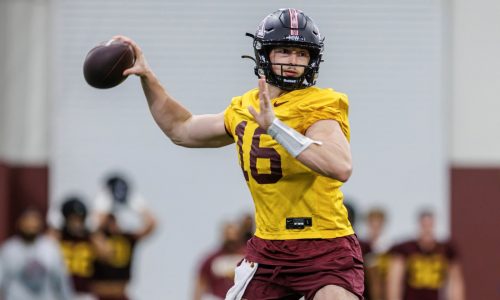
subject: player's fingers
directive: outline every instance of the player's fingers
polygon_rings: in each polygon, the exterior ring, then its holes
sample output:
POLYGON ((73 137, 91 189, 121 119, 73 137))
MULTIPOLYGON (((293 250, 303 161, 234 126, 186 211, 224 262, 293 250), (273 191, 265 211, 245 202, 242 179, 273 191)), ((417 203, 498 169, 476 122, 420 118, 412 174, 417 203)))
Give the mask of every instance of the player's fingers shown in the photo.
POLYGON ((259 92, 263 93, 265 90, 265 85, 266 81, 265 80, 265 76, 261 76, 258 81, 259 92))
POLYGON ((125 70, 124 70, 122 74, 123 76, 127 76, 135 73, 134 72, 132 69, 127 69, 125 70))
POLYGON ((116 35, 112 37, 112 40, 117 40, 125 42, 130 44, 134 44, 133 40, 125 36, 121 35, 116 35))
POLYGON ((127 69, 122 72, 123 76, 126 76, 134 74, 141 74, 142 72, 142 68, 138 67, 134 67, 127 69))
POLYGON ((269 97, 270 99, 269 94, 269 87, 266 81, 265 80, 264 78, 264 91, 269 101, 270 100, 269 97))
POLYGON ((259 92, 263 92, 263 88, 262 84, 263 80, 262 77, 258 79, 258 84, 259 92))
POLYGON ((248 106, 248 110, 250 113, 254 118, 255 119, 257 119, 258 114, 257 112, 253 106, 248 106))
POLYGON ((262 79, 259 79, 258 83, 259 91, 259 101, 261 106, 263 104, 264 96, 265 98, 264 94, 264 90, 262 84, 262 79))
POLYGON ((271 105, 269 93, 268 91, 264 91, 264 104, 266 109, 270 109, 271 105))
POLYGON ((268 86, 266 81, 266 77, 265 76, 261 76, 259 80, 259 93, 260 91, 259 97, 260 95, 261 104, 264 109, 269 109, 271 105, 268 86))
POLYGON ((263 91, 262 94, 262 96, 260 100, 261 109, 268 110, 269 110, 271 106, 269 98, 269 94, 265 91, 263 91))
POLYGON ((265 101, 268 96, 267 97, 266 93, 265 84, 266 86, 265 78, 262 76, 259 80, 258 84, 259 86, 259 98, 261 106, 266 106, 266 101, 265 101))
POLYGON ((125 36, 120 35, 116 35, 112 37, 112 40, 118 40, 130 45, 133 49, 136 57, 137 57, 140 55, 142 55, 142 50, 137 43, 136 43, 131 39, 125 36))

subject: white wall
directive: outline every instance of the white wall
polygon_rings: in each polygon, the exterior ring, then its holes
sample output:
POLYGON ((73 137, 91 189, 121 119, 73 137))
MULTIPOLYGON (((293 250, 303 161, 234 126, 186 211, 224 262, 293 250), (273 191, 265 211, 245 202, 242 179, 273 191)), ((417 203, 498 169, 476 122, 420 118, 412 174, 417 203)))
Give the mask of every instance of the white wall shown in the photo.
POLYGON ((326 56, 320 72, 319 86, 331 86, 349 95, 351 103, 352 146, 355 168, 353 176, 343 189, 363 212, 373 205, 385 205, 390 215, 390 236, 396 238, 413 233, 416 210, 425 205, 433 206, 441 217, 439 224, 440 233, 448 233, 447 172, 447 148, 445 100, 443 89, 443 13, 441 1, 393 1, 257 1, 249 2, 217 0, 203 2, 147 0, 142 1, 54 0, 56 4, 56 38, 54 56, 56 60, 57 96, 53 104, 52 145, 52 198, 55 205, 67 192, 80 191, 90 198, 96 193, 99 181, 108 170, 120 169, 129 173, 160 219, 161 227, 157 234, 141 248, 137 262, 138 275, 132 288, 138 299, 156 299, 167 294, 169 299, 188 299, 193 271, 201 254, 216 243, 218 225, 222 219, 236 217, 244 210, 252 209, 251 199, 244 183, 233 146, 220 149, 185 149, 173 146, 154 124, 145 104, 138 78, 129 78, 122 85, 110 90, 95 90, 86 85, 82 75, 82 61, 90 47, 119 33, 131 36, 141 45, 154 69, 169 91, 195 113, 215 113, 224 109, 232 97, 256 85, 251 62, 239 58, 241 54, 252 54, 251 41, 244 33, 253 31, 264 16, 278 8, 290 6, 300 8, 315 19, 326 39, 326 56))
POLYGON ((477 1, 455 0, 453 4, 453 25, 452 52, 453 78, 452 95, 453 99, 452 114, 452 138, 451 157, 454 165, 500 165, 500 116, 500 62, 498 58, 500 51, 500 40, 498 36, 500 29, 500 2, 493 0, 481 0, 477 1))
POLYGON ((47 1, 13 0, 0 1, 0 124, 0 159, 12 163, 24 165, 46 165, 49 154, 48 130, 49 106, 51 94, 51 65, 49 52, 50 42, 50 19, 51 11, 47 1))

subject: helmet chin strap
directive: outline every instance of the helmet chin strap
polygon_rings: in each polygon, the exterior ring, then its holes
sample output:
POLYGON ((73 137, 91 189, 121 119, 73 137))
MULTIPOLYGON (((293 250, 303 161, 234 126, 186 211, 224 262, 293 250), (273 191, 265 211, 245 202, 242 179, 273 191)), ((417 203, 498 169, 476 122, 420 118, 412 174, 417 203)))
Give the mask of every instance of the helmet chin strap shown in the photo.
POLYGON ((271 65, 280 65, 280 75, 273 72, 273 76, 277 82, 270 83, 276 85, 283 90, 290 91, 298 89, 302 89, 308 87, 304 84, 306 73, 310 68, 308 65, 286 64, 284 63, 271 63, 271 65), (285 76, 284 73, 285 72, 284 67, 288 66, 304 68, 303 72, 300 76, 296 77, 285 76))
MULTIPOLYGON (((275 85, 280 88, 284 90, 291 90, 303 88, 302 83, 305 80, 301 80, 304 74, 298 77, 290 77, 284 76, 284 67, 287 66, 296 67, 300 67, 304 68, 304 73, 309 69, 308 65, 287 64, 283 63, 271 63, 271 65, 280 65, 281 74, 273 74, 273 76, 283 84, 279 85, 275 82, 267 82, 270 84, 275 85), (297 81, 289 87, 285 87, 286 80, 293 81, 297 81)), ((241 58, 246 59, 251 59, 255 64, 256 73, 259 72, 257 66, 257 62, 255 58, 249 55, 242 55, 241 58)), ((267 78, 269 79, 269 75, 267 78)))

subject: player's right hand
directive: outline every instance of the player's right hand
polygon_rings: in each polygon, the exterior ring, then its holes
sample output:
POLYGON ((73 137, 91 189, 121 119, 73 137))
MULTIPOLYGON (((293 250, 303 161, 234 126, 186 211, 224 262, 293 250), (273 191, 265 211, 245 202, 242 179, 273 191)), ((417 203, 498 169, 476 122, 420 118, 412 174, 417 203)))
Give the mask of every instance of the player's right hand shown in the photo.
POLYGON ((131 68, 124 70, 123 75, 125 76, 132 75, 136 75, 141 77, 145 77, 151 70, 146 60, 142 50, 135 41, 125 36, 117 35, 112 38, 118 40, 130 45, 133 49, 135 54, 135 63, 131 68))

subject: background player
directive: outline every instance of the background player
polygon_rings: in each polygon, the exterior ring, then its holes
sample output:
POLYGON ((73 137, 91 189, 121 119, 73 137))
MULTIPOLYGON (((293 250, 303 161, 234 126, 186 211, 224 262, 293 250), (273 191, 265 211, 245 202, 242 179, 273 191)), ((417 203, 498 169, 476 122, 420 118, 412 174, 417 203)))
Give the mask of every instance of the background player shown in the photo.
POLYGON ((389 260, 388 249, 390 245, 385 235, 386 217, 385 211, 381 208, 371 208, 366 215, 366 225, 367 233, 366 238, 360 241, 361 244, 367 244, 370 251, 364 255, 365 263, 365 277, 367 278, 367 282, 365 282, 365 289, 369 291, 369 296, 366 296, 367 300, 382 300, 387 299, 386 291, 387 283, 386 279, 389 260))
POLYGON ((94 274, 91 287, 92 292, 102 300, 121 300, 128 299, 127 290, 128 285, 132 278, 133 263, 137 243, 152 234, 156 227, 156 220, 151 210, 147 207, 145 199, 134 189, 126 176, 120 172, 113 172, 106 176, 101 189, 94 200, 93 220, 96 231, 95 235, 104 240, 104 246, 99 257, 94 262, 94 274))
POLYGON ((193 300, 200 300, 209 295, 214 299, 223 299, 229 289, 233 284, 234 278, 234 270, 236 266, 244 257, 244 245, 247 239, 239 224, 228 222, 223 225, 221 234, 222 238, 221 245, 216 249, 208 254, 203 260, 199 269, 194 291, 193 300))
POLYGON ((93 220, 95 228, 99 229, 111 212, 116 217, 119 225, 122 230, 135 230, 140 227, 144 215, 150 215, 150 211, 147 207, 144 197, 135 189, 126 175, 120 172, 114 172, 107 175, 100 190, 94 199, 93 214, 93 220))
POLYGON ((73 293, 59 247, 54 240, 43 233, 44 227, 44 219, 40 211, 35 208, 27 208, 22 211, 17 221, 17 234, 6 241, 0 249, 0 299, 5 300, 73 300, 73 293))
POLYGON ((254 236, 255 228, 254 216, 250 213, 245 213, 241 216, 240 223, 241 231, 243 238, 245 242, 247 241, 254 236))
POLYGON ((167 136, 176 144, 187 147, 221 147, 235 142, 244 177, 251 191, 256 208, 256 233, 247 245, 247 261, 242 262, 238 279, 226 299, 261 299, 265 296, 299 298, 303 295, 308 299, 357 299, 363 293, 363 268, 360 248, 342 202, 343 196, 339 188, 350 176, 352 168, 349 141, 348 101, 346 95, 327 89, 314 88, 323 52, 323 38, 314 22, 302 12, 294 9, 281 9, 267 16, 261 23, 253 40, 257 65, 255 71, 259 78, 258 87, 234 99, 224 113, 205 115, 194 115, 168 94, 148 65, 139 46, 128 38, 121 36, 115 37, 132 45, 136 54, 135 65, 123 73, 127 75, 134 74, 140 76, 143 89, 154 119, 167 136))
MULTIPOLYGON (((373 293, 371 287, 371 282, 368 277, 370 272, 369 267, 367 264, 367 260, 373 253, 372 247, 369 242, 362 240, 364 239, 359 239, 359 242, 364 261, 364 292, 363 294, 364 300, 369 300, 378 299, 371 296, 373 293)), ((348 218, 353 228, 357 228, 358 213, 356 207, 351 199, 345 199, 344 204, 347 210, 348 214, 348 218)))
POLYGON ((66 264, 68 270, 72 278, 75 295, 75 300, 88 300, 97 299, 90 293, 91 281, 94 274, 94 262, 97 257, 106 255, 105 242, 102 236, 96 234, 92 234, 87 228, 86 223, 88 212, 87 208, 82 199, 77 196, 69 196, 64 201, 61 207, 61 212, 64 219, 63 225, 61 231, 52 227, 52 233, 59 241, 66 264))
POLYGON ((132 272, 134 255, 137 243, 151 234, 154 230, 156 222, 151 213, 143 215, 144 219, 144 223, 143 227, 135 231, 129 231, 121 229, 113 213, 109 214, 104 218, 99 231, 105 238, 106 250, 107 255, 99 258, 95 260, 94 269, 94 274, 91 287, 92 292, 98 296, 99 300, 128 300, 127 287, 132 277, 132 272))
POLYGON ((417 239, 398 244, 392 247, 390 251, 390 262, 389 266, 387 291, 388 295, 388 300, 439 300, 443 299, 452 300, 463 300, 465 295, 464 290, 464 283, 461 268, 455 248, 448 242, 439 242, 436 238, 434 232, 434 215, 431 211, 425 210, 420 213, 419 218, 419 233, 417 239))

